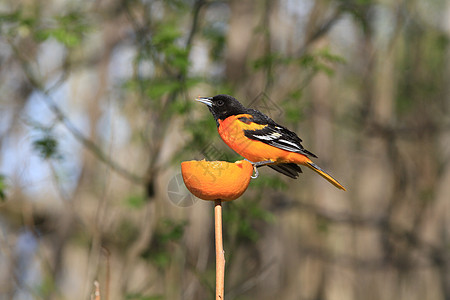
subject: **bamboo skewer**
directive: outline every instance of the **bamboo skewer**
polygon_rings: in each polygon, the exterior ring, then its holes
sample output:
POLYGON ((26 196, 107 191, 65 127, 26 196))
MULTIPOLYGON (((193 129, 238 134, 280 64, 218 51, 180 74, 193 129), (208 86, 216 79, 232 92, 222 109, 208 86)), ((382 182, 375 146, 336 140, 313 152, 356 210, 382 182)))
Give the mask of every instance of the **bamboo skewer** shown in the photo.
POLYGON ((222 228, 222 200, 215 200, 215 209, 214 207, 215 215, 215 239, 216 261, 216 300, 224 300, 224 286, 225 264, 225 259, 223 247, 222 228))

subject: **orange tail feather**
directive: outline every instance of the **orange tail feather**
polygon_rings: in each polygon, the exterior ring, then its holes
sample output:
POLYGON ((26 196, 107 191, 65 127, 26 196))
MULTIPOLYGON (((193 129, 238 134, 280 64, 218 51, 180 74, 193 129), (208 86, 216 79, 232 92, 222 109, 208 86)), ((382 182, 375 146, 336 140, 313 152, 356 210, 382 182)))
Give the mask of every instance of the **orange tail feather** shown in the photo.
POLYGON ((335 179, 324 170, 315 164, 311 161, 310 161, 303 164, 310 168, 316 172, 332 184, 336 187, 345 191, 347 190, 335 179))

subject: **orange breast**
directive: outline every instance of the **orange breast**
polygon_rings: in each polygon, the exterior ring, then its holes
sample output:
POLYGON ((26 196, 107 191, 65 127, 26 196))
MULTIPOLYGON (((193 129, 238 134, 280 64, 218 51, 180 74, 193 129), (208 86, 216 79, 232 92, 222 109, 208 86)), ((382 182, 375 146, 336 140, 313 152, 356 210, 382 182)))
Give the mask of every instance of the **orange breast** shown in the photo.
POLYGON ((241 117, 251 118, 251 116, 247 114, 242 114, 240 115, 232 116, 222 121, 219 120, 218 133, 227 145, 240 155, 253 162, 255 162, 271 160, 277 163, 290 162, 301 164, 303 164, 307 161, 311 161, 307 157, 301 154, 288 151, 272 146, 262 142, 250 139, 245 136, 244 130, 254 130, 263 129, 266 125, 257 124, 252 122, 248 123, 248 124, 239 120, 241 117))

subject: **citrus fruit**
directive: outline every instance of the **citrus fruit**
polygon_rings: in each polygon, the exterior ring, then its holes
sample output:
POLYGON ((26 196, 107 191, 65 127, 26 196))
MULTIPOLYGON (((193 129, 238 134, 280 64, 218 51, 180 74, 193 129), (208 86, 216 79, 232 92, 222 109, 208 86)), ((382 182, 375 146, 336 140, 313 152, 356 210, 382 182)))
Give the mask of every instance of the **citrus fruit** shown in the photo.
POLYGON ((253 172, 253 167, 251 163, 247 161, 238 161, 234 163, 222 161, 208 161, 204 160, 198 161, 182 161, 181 169, 184 182, 188 190, 197 197, 204 200, 219 200, 228 201, 236 199, 244 193, 248 186, 253 172))

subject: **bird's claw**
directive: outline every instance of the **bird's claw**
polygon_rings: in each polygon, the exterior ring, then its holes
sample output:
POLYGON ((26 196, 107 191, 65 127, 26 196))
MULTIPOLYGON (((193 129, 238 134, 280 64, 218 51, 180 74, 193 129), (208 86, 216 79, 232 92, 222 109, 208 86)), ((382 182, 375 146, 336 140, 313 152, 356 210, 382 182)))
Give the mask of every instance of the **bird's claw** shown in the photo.
POLYGON ((244 159, 247 161, 251 163, 253 167, 254 171, 254 175, 251 176, 252 179, 256 179, 259 175, 257 168, 268 164, 272 164, 274 162, 271 160, 262 161, 258 162, 253 162, 247 159, 244 159))
POLYGON ((252 174, 251 178, 254 179, 258 178, 259 174, 258 170, 257 169, 256 165, 253 165, 254 175, 252 174))

